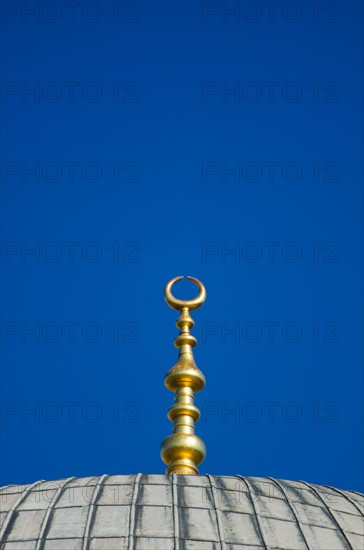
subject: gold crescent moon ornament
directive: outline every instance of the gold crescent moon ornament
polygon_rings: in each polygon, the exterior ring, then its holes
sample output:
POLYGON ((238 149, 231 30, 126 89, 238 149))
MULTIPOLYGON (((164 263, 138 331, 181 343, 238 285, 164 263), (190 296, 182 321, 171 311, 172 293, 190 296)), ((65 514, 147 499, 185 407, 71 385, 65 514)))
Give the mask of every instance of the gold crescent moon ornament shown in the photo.
POLYGON ((166 474, 195 475, 199 473, 197 466, 204 461, 206 453, 205 445, 202 439, 195 435, 195 422, 200 418, 200 412, 194 403, 194 394, 202 390, 206 382, 204 375, 196 365, 193 354, 193 348, 197 343, 197 339, 189 333, 195 324, 188 310, 195 310, 205 302, 206 296, 206 290, 204 286, 198 279, 188 276, 187 278, 195 284, 199 290, 198 296, 190 300, 181 300, 174 297, 172 293, 172 288, 175 283, 183 279, 181 275, 168 282, 164 291, 165 300, 170 307, 181 312, 176 324, 180 331, 174 342, 175 347, 179 350, 178 362, 166 373, 164 381, 166 387, 175 394, 175 402, 168 411, 168 418, 174 424, 173 433, 163 440, 161 446, 161 457, 167 466, 166 474))
POLYGON ((200 307, 205 302, 206 298, 206 290, 203 284, 196 278, 187 275, 187 279, 195 283, 199 290, 198 296, 193 299, 189 300, 182 300, 177 298, 173 296, 172 292, 172 288, 176 283, 184 278, 183 276, 178 276, 169 281, 166 286, 164 292, 165 300, 170 307, 174 309, 179 311, 184 308, 188 308, 190 310, 194 310, 200 307))

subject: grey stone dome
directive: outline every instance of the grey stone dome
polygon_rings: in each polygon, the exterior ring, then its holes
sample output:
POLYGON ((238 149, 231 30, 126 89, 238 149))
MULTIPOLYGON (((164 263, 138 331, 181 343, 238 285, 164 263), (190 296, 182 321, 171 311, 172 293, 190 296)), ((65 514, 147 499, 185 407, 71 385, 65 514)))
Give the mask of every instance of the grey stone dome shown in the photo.
POLYGON ((364 546, 363 524, 364 494, 305 483, 253 477, 187 476, 146 475, 138 474, 65 479, 49 482, 41 481, 28 485, 3 486, 0 493, 1 509, 1 532, 2 550, 192 550, 334 550, 349 549, 362 550, 364 546))

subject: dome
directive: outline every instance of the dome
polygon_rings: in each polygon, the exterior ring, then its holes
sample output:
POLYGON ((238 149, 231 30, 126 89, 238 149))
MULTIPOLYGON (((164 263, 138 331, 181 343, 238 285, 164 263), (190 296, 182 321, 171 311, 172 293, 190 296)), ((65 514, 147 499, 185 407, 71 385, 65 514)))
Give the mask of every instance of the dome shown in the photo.
POLYGON ((187 475, 104 475, 100 477, 70 478, 49 482, 41 481, 28 485, 14 485, 1 488, 1 550, 194 550, 318 550, 363 549, 364 545, 363 525, 364 495, 351 491, 341 490, 326 486, 267 478, 235 476, 187 475))
POLYGON ((173 433, 162 440, 161 457, 167 466, 166 474, 104 475, 99 477, 69 478, 47 482, 43 480, 27 485, 10 485, 0 489, 0 534, 1 550, 348 550, 364 550, 363 520, 364 512, 364 496, 354 491, 340 490, 328 486, 259 477, 199 475, 198 467, 205 457, 205 444, 195 433, 195 423, 200 417, 199 409, 194 405, 194 394, 203 389, 206 379, 195 363, 192 351, 198 340, 189 333, 195 323, 188 313, 203 304, 207 294, 203 285, 197 278, 187 277, 199 287, 199 295, 191 300, 181 300, 174 297, 171 291, 173 285, 184 277, 180 276, 171 280, 165 287, 165 299, 169 306, 180 311, 176 326, 181 330, 174 343, 179 350, 178 362, 165 374, 165 386, 174 393, 174 403, 169 409, 167 417, 173 422, 173 433))

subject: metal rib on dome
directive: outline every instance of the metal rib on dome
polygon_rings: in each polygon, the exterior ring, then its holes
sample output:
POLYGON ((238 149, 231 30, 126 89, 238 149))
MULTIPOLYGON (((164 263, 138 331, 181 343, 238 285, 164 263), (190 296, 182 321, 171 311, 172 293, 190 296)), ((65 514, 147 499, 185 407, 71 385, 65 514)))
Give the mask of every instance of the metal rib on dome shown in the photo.
POLYGON ((324 486, 266 478, 236 476, 230 477, 211 476, 139 475, 115 475, 42 482, 25 486, 8 486, 0 489, 2 535, 1 550, 225 550, 357 550, 364 547, 363 519, 364 515, 364 495, 324 486))

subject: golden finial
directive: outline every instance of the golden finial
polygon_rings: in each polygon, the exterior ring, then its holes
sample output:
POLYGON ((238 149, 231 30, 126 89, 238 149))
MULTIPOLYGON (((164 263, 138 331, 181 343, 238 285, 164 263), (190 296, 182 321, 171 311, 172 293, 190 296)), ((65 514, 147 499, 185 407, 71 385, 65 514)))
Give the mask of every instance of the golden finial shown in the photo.
POLYGON ((206 451, 204 442, 195 435, 195 422, 200 418, 200 411, 194 404, 194 393, 202 390, 206 382, 204 375, 195 364, 192 348, 197 344, 197 339, 190 334, 190 329, 194 326, 194 322, 190 315, 188 310, 195 310, 203 304, 206 298, 206 291, 204 286, 198 279, 188 276, 187 278, 196 284, 199 289, 199 293, 197 297, 191 300, 182 300, 175 298, 172 294, 172 286, 184 277, 180 276, 173 279, 166 285, 164 294, 167 304, 172 308, 181 312, 176 324, 180 331, 173 344, 179 349, 178 362, 166 373, 164 381, 165 385, 170 391, 175 392, 175 404, 171 406, 168 412, 168 418, 174 423, 173 434, 165 438, 161 445, 161 458, 167 465, 166 474, 187 474, 194 475, 198 474, 198 465, 205 459, 206 451))

